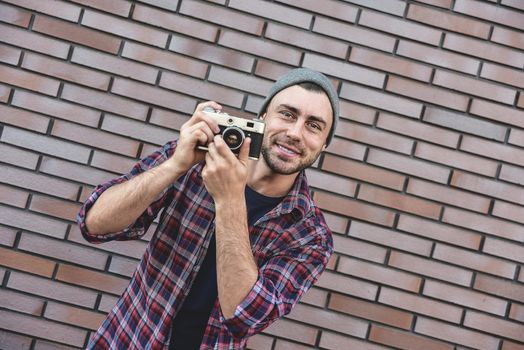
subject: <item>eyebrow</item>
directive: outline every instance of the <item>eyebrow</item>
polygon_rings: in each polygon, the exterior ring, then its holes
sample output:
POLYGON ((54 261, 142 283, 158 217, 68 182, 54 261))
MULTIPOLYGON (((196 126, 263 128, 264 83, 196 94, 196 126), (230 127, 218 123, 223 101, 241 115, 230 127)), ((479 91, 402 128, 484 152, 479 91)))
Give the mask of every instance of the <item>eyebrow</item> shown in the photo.
MULTIPOLYGON (((327 123, 325 119, 321 117, 312 115, 310 115, 309 117, 308 115, 308 120, 312 120, 314 121, 322 124, 327 125, 327 123)), ((300 110, 298 108, 291 105, 286 104, 282 104, 278 107, 283 107, 291 111, 296 114, 299 114, 300 110)))

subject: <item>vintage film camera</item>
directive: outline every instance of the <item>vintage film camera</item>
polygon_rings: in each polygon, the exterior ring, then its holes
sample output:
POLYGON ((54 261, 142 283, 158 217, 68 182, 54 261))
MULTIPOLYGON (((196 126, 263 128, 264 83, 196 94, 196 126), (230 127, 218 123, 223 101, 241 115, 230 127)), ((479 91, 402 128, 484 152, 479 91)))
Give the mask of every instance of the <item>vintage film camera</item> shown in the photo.
MULTIPOLYGON (((265 124, 262 120, 256 119, 249 120, 229 115, 229 114, 217 111, 210 107, 207 107, 202 111, 216 120, 220 129, 219 133, 222 137, 233 153, 238 154, 243 143, 246 137, 251 137, 251 142, 249 152, 249 159, 258 160, 259 158, 263 140, 265 124)), ((203 150, 208 150, 207 146, 198 146, 198 149, 203 150)))

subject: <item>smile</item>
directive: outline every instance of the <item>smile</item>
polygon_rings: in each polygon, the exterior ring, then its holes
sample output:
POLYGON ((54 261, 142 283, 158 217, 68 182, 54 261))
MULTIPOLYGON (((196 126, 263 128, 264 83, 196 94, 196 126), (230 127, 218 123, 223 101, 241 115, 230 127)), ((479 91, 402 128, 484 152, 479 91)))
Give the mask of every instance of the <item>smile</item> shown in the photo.
POLYGON ((277 144, 278 149, 283 153, 284 153, 290 156, 297 156, 301 153, 299 151, 295 150, 279 144, 277 144))

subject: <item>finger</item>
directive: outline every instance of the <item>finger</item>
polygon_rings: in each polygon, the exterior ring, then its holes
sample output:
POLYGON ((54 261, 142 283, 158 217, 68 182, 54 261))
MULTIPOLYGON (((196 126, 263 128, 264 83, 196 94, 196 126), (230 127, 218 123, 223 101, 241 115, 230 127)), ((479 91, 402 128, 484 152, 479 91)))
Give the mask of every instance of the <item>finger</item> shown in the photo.
POLYGON ((240 150, 238 158, 242 163, 247 164, 249 153, 250 146, 251 142, 251 138, 249 137, 247 137, 241 147, 240 150))
POLYGON ((222 108, 222 106, 216 102, 214 101, 207 101, 199 104, 197 106, 195 110, 196 111, 202 111, 207 107, 211 107, 212 109, 220 111, 222 108))
POLYGON ((203 121, 202 121, 198 123, 194 125, 193 125, 185 130, 185 133, 191 135, 197 139, 199 143, 205 145, 213 139, 215 135, 214 134, 207 123, 203 121), (202 138, 201 134, 203 134, 205 138, 202 138))

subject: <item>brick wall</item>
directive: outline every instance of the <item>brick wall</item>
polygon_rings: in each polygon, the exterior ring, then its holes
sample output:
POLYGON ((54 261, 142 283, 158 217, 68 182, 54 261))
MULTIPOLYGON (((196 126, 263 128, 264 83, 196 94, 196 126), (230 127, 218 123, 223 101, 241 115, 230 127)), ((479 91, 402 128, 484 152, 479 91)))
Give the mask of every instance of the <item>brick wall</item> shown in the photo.
POLYGON ((334 142, 308 173, 318 204, 323 208, 334 234, 336 253, 322 278, 290 315, 251 340, 250 349, 443 349, 524 350, 524 76, 524 0, 369 0, 279 1, 235 0, 197 1, 181 0, 101 1, 89 0, 0 0, 0 348, 5 349, 70 349, 83 347, 127 284, 151 234, 138 241, 90 245, 81 238, 74 218, 81 204, 97 184, 127 171, 135 161, 173 137, 199 101, 211 99, 223 104, 227 112, 252 118, 273 80, 290 67, 305 66, 323 71, 333 80, 341 96, 341 121, 334 142))

